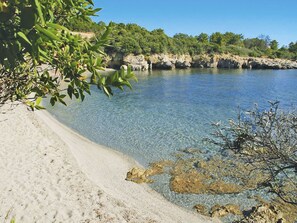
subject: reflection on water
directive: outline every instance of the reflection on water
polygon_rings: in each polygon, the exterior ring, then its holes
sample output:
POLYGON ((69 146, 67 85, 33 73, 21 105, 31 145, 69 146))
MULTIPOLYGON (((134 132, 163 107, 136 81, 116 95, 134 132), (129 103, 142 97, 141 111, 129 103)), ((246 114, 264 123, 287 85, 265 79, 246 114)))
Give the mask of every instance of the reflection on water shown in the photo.
MULTIPOLYGON (((116 90, 115 96, 110 99, 99 93, 96 87, 92 87, 92 96, 87 96, 83 103, 74 100, 70 102, 68 107, 58 106, 54 108, 48 107, 49 111, 61 121, 83 135, 100 144, 105 145, 123 152, 133 157, 145 166, 149 163, 157 160, 170 158, 174 152, 188 147, 199 148, 210 154, 215 153, 212 148, 208 148, 201 141, 211 133, 210 123, 221 120, 225 121, 236 116, 238 106, 244 109, 251 108, 255 102, 262 108, 268 107, 268 100, 281 100, 280 106, 285 109, 297 103, 297 70, 236 70, 214 69, 191 69, 185 70, 142 72, 136 72, 139 82, 134 84, 133 91, 120 92, 116 90)), ((240 197, 231 195, 220 197, 201 195, 181 195, 168 191, 168 181, 163 176, 162 180, 156 177, 157 182, 152 186, 169 199, 181 205, 191 207, 196 203, 203 203, 208 204, 228 200, 232 203, 242 203, 240 197)))
POLYGON ((135 74, 139 77, 145 77, 143 78, 150 76, 164 76, 171 75, 169 76, 176 75, 183 75, 202 74, 208 74, 206 75, 213 74, 224 74, 229 73, 227 74, 232 74, 236 75, 237 74, 239 75, 250 71, 246 70, 240 69, 231 69, 233 70, 227 69, 221 69, 213 68, 209 68, 207 69, 187 69, 167 70, 159 70, 149 71, 151 70, 143 71, 136 71, 135 74))

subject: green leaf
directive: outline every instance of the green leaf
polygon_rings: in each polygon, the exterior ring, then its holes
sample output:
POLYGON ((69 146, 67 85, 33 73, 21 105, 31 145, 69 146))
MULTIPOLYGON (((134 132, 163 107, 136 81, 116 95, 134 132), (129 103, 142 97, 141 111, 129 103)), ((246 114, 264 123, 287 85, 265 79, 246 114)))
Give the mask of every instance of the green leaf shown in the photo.
POLYGON ((58 24, 52 23, 46 23, 47 26, 54 29, 59 30, 64 30, 68 32, 69 30, 65 27, 58 24))
POLYGON ((107 87, 103 86, 103 90, 105 94, 109 97, 111 96, 110 87, 107 87))
POLYGON ((38 14, 41 21, 42 26, 46 25, 45 24, 45 21, 43 15, 41 5, 39 1, 40 0, 35 0, 35 6, 36 4, 38 14))
POLYGON ((41 101, 42 101, 42 97, 38 97, 35 102, 35 105, 40 105, 41 101))
POLYGON ((93 13, 94 13, 98 12, 102 10, 102 8, 95 8, 97 9, 93 9, 93 13))
POLYGON ((53 96, 52 98, 51 96, 50 103, 53 107, 54 106, 56 101, 57 101, 56 97, 53 96))
POLYGON ((93 0, 86 0, 89 4, 94 5, 93 0))
POLYGON ((70 98, 72 99, 72 97, 74 90, 72 86, 70 85, 68 85, 67 92, 70 98))
POLYGON ((38 31, 44 35, 49 39, 52 41, 55 40, 59 40, 59 39, 55 34, 48 30, 44 28, 43 28, 37 24, 36 26, 35 26, 38 31))
POLYGON ((38 110, 44 110, 45 108, 45 107, 37 105, 34 107, 38 110))
POLYGON ((58 99, 60 103, 61 103, 66 106, 67 106, 67 105, 63 99, 59 97, 58 99))
POLYGON ((50 60, 51 60, 46 51, 43 51, 39 46, 38 48, 39 52, 45 59, 50 60))
POLYGON ((27 37, 23 32, 18 32, 17 35, 25 41, 31 46, 32 46, 32 44, 27 37))

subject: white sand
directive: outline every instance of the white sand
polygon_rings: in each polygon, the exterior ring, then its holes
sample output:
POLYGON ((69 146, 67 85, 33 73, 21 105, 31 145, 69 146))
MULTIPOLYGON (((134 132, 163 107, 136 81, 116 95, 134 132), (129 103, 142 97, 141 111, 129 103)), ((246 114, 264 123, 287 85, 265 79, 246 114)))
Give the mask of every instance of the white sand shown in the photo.
POLYGON ((49 222, 133 222, 137 223, 144 222, 162 222, 167 223, 180 222, 184 223, 215 222, 215 221, 183 209, 169 202, 145 185, 139 185, 125 180, 126 173, 131 167, 137 165, 134 161, 117 152, 91 142, 62 125, 54 119, 46 112, 29 112, 23 104, 9 111, 9 106, 5 105, 0 111, 0 222, 8 222, 15 216, 16 223, 49 222))

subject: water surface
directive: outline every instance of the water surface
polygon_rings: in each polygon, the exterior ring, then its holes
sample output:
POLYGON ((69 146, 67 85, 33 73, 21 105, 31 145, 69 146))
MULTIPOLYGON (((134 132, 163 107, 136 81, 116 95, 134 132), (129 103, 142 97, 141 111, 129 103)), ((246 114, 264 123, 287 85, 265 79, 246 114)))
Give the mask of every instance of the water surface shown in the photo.
MULTIPOLYGON (((243 109, 251 108, 257 102, 262 109, 269 107, 268 100, 279 100, 282 108, 286 110, 297 103, 297 70, 238 70, 194 69, 191 70, 159 71, 148 73, 137 73, 139 82, 134 84, 133 92, 128 90, 124 92, 116 91, 115 96, 109 99, 97 90, 95 86, 92 87, 92 96, 88 96, 83 103, 75 100, 68 102, 68 107, 58 106, 54 108, 48 107, 49 111, 60 121, 93 141, 120 151, 131 156, 145 166, 149 163, 158 160, 172 158, 172 154, 181 149, 191 147, 203 149, 207 147, 202 143, 202 139, 211 133, 210 124, 219 120, 226 121, 230 118, 235 118, 239 107, 243 109)), ((240 195, 231 195, 220 197, 197 195, 179 195, 168 191, 168 181, 164 177, 156 182, 153 187, 169 199, 174 202, 187 207, 191 207, 196 203, 205 203, 211 205, 227 199, 234 203, 241 203, 240 195)), ((209 153, 216 152, 207 148, 209 153)))

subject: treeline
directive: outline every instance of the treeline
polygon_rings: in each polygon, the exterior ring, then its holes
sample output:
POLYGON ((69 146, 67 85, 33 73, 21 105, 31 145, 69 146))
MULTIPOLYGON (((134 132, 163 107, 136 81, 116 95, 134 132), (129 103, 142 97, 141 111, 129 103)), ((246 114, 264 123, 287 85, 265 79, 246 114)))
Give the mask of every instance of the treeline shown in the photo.
MULTIPOLYGON (((271 40, 269 36, 262 35, 254 38, 246 38, 241 34, 236 34, 232 32, 228 32, 224 33, 216 32, 210 35, 203 33, 195 36, 179 33, 171 37, 167 36, 162 29, 157 29, 150 31, 136 24, 112 23, 110 46, 104 48, 107 54, 117 53, 128 54, 142 54, 146 55, 163 53, 182 54, 198 55, 200 54, 229 53, 234 55, 258 57, 280 58, 296 60, 297 58, 297 42, 288 44, 290 45, 280 47, 277 40, 271 40)), ((82 21, 75 21, 67 26, 73 30, 86 32, 91 31, 96 33, 96 35, 100 35, 106 26, 103 22, 95 23, 89 23, 82 21)))

